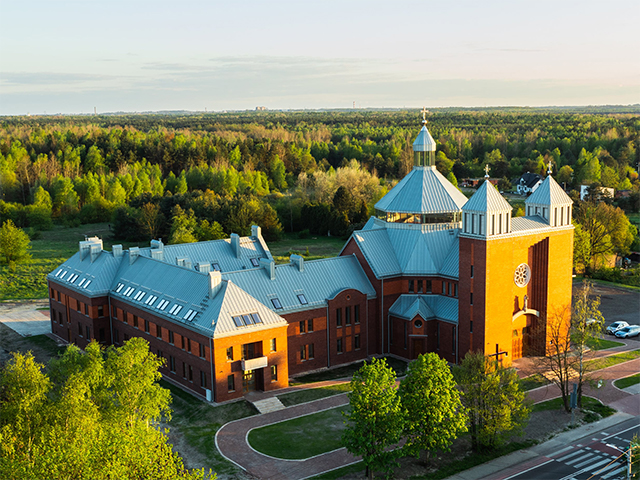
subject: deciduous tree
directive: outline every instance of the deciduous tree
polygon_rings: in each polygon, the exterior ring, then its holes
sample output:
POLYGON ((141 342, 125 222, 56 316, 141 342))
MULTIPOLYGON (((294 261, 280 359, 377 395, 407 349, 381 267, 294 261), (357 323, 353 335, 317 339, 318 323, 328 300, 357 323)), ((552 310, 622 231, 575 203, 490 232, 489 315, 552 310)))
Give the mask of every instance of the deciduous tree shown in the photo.
POLYGON ((21 229, 16 227, 11 220, 7 220, 0 229, 0 257, 4 259, 4 262, 10 265, 30 259, 29 249, 31 248, 29 236, 21 229))
POLYGON ((402 380, 399 390, 402 406, 406 413, 404 433, 406 441, 402 449, 409 454, 418 457, 423 450, 427 450, 427 460, 430 453, 437 450, 448 450, 452 442, 462 433, 466 432, 467 417, 461 403, 460 396, 457 386, 447 362, 434 353, 427 353, 420 356, 409 364, 406 377, 402 380))
POLYGON ((404 422, 404 416, 396 387, 396 377, 394 371, 387 365, 385 360, 374 358, 370 363, 366 363, 353 376, 351 383, 351 391, 348 395, 349 399, 350 411, 346 415, 346 427, 342 439, 344 445, 350 453, 362 456, 369 478, 373 479, 373 471, 378 470, 389 472, 394 463, 394 452, 388 450, 399 442, 402 433, 404 422))

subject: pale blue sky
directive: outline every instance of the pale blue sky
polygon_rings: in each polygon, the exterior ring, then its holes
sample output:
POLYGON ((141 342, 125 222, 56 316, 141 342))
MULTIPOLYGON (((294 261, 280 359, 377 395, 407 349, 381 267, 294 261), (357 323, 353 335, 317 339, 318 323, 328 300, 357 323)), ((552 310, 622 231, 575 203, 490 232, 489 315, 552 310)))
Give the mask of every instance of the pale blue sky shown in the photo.
POLYGON ((125 111, 254 109, 259 104, 273 109, 332 108, 376 107, 632 104, 640 102, 640 0, 433 1, 371 0, 226 1, 98 0, 60 1, 0 0, 0 114, 79 113, 125 111))

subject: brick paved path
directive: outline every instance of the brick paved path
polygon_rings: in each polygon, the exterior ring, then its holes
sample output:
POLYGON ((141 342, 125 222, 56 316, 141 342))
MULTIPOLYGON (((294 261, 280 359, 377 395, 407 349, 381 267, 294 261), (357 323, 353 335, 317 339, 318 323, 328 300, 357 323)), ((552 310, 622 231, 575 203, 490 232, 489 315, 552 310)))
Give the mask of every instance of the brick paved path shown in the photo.
POLYGON ((257 452, 248 445, 247 437, 250 430, 256 428, 305 415, 348 404, 347 394, 345 393, 290 407, 283 410, 233 421, 223 426, 216 434, 216 446, 223 456, 259 479, 298 480, 316 475, 357 462, 359 458, 351 455, 343 448, 307 459, 301 460, 289 460, 277 459, 257 452))

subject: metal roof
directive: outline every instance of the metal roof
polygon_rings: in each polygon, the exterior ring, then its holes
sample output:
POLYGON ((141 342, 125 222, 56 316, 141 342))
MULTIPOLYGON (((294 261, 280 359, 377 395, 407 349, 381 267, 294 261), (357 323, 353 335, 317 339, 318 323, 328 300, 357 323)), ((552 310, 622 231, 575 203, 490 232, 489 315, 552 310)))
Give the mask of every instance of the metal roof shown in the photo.
POLYGON ((526 199, 525 203, 528 204, 556 205, 565 205, 574 203, 571 199, 558 184, 550 174, 541 185, 526 199))
POLYGON ((549 229, 550 227, 547 221, 545 221, 542 217, 538 216, 528 216, 526 217, 513 217, 511 221, 511 230, 513 233, 518 232, 523 232, 531 230, 542 229, 549 229))
POLYGON ((405 213, 420 213, 429 214, 459 212, 467 201, 467 197, 454 186, 433 166, 414 166, 412 171, 407 175, 375 205, 376 209, 386 212, 405 213))
POLYGON ((221 336, 237 334, 252 330, 261 330, 287 324, 285 320, 247 293, 225 281, 221 282, 213 298, 209 298, 209 274, 140 256, 131 265, 127 254, 114 280, 110 293, 113 297, 147 311, 154 315, 188 327, 204 331, 215 338, 221 336), (238 328, 232 320, 232 316, 258 312, 263 323, 238 328), (190 311, 196 311, 195 316, 189 320, 186 314, 190 311), (181 307, 175 314, 171 314, 174 304, 181 307), (145 294, 139 297, 139 291, 145 294))
MULTIPOLYGON (((187 259, 191 262, 193 269, 199 263, 218 264, 221 271, 225 272, 255 268, 250 259, 272 258, 270 251, 264 242, 261 242, 259 237, 239 237, 239 256, 236 256, 231 239, 227 239, 171 245, 163 245, 162 250, 162 261, 171 264, 176 264, 178 259, 187 259)), ((152 257, 152 252, 160 250, 148 247, 140 249, 140 254, 147 257, 152 257)))
POLYGON ((252 296, 270 308, 274 309, 272 299, 276 297, 283 309, 277 309, 277 313, 288 313, 326 306, 327 301, 345 289, 356 289, 371 298, 375 297, 375 291, 355 256, 350 255, 304 262, 303 271, 299 269, 298 265, 292 263, 275 266, 275 277, 273 281, 263 268, 227 273, 223 273, 222 277, 231 281, 252 296), (302 293, 308 303, 302 304, 297 296, 302 293))
POLYGON ((121 258, 115 258, 111 252, 100 251, 92 263, 89 252, 82 260, 79 251, 75 254, 56 269, 47 275, 48 279, 56 282, 89 297, 106 294, 109 290, 115 275, 121 263, 121 258))
POLYGON ((420 131, 416 139, 413 144, 413 151, 417 152, 432 151, 436 151, 436 144, 425 125, 424 125, 420 131))
POLYGON ((402 294, 389 309, 389 314, 399 318, 410 320, 418 315, 425 320, 438 319, 458 324, 458 299, 439 295, 420 295, 402 294))
POLYGON ((435 275, 440 274, 456 278, 458 268, 454 257, 457 258, 457 253, 452 253, 453 248, 457 249, 458 239, 456 229, 445 229, 435 230, 427 229, 425 225, 402 225, 406 228, 395 228, 397 224, 387 224, 387 228, 378 228, 354 232, 353 237, 377 278, 381 278, 397 275, 435 275))
POLYGON ((512 209, 511 205, 507 202, 492 184, 488 180, 483 183, 462 208, 463 211, 490 212, 498 212, 511 211, 512 209))

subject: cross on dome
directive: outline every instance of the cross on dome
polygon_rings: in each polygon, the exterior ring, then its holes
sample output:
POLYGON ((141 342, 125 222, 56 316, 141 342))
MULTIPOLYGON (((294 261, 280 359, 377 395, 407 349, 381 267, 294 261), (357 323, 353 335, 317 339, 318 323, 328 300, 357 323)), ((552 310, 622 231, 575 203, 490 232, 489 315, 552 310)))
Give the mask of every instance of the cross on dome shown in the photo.
POLYGON ((426 114, 430 112, 425 108, 427 107, 423 107, 423 108, 421 112, 423 116, 423 120, 422 123, 426 125, 427 124, 426 115, 426 114))
POLYGON ((552 174, 552 161, 550 158, 549 160, 547 173, 550 175, 552 174))
POLYGON ((485 167, 485 178, 489 178, 489 168, 490 170, 489 164, 486 164, 485 167))

